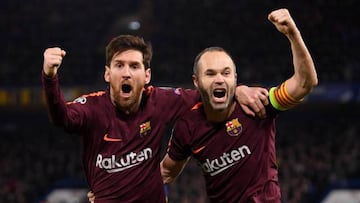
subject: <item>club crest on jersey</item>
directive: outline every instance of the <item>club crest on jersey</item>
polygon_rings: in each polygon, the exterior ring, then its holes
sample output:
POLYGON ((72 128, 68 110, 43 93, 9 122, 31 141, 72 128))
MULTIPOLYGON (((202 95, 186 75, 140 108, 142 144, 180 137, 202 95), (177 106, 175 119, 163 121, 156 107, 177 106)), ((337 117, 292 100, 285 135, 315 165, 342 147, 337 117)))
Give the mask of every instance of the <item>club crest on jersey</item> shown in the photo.
POLYGON ((238 120, 238 118, 236 118, 229 121, 225 124, 227 133, 231 136, 239 136, 241 134, 242 130, 242 125, 238 120))
POLYGON ((146 121, 148 122, 145 122, 141 124, 140 124, 139 128, 140 126, 140 137, 144 137, 148 135, 150 133, 151 127, 150 121, 146 121))

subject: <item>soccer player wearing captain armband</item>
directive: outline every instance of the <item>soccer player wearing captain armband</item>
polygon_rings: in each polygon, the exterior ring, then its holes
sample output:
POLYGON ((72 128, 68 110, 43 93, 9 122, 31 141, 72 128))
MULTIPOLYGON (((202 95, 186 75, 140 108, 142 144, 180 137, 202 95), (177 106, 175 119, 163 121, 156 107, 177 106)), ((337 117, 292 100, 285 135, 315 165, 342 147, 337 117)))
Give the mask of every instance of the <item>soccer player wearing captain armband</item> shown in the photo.
POLYGON ((160 165, 162 175, 164 183, 172 183, 183 169, 191 156, 196 160, 202 169, 206 184, 207 196, 212 203, 281 203, 281 197, 276 159, 275 138, 275 119, 279 113, 298 105, 311 91, 318 83, 317 76, 313 61, 297 28, 287 9, 279 9, 270 13, 268 18, 290 41, 293 58, 294 74, 288 79, 278 86, 270 89, 270 103, 267 107, 267 118, 261 119, 247 116, 233 98, 237 76, 235 64, 229 54, 223 49, 219 47, 211 47, 204 50, 195 58, 193 76, 193 83, 200 93, 203 101, 193 106, 192 110, 177 120, 173 132, 167 153, 160 165))

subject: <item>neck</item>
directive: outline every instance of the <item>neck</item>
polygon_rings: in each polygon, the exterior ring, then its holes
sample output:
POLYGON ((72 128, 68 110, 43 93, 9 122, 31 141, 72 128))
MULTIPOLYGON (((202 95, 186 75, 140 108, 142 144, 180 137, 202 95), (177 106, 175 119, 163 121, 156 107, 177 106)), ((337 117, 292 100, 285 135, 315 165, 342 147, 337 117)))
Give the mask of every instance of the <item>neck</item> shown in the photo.
POLYGON ((218 110, 212 108, 210 104, 204 105, 204 108, 207 120, 210 122, 217 123, 225 121, 228 119, 235 109, 236 103, 232 101, 226 109, 218 110))
POLYGON ((140 107, 142 96, 142 94, 140 94, 138 99, 137 99, 133 102, 126 101, 123 103, 119 103, 112 99, 112 102, 115 107, 120 111, 127 115, 131 114, 138 111, 140 107))
POLYGON ((116 107, 125 114, 128 115, 138 111, 140 106, 140 103, 135 103, 129 106, 124 107, 117 105, 116 107))

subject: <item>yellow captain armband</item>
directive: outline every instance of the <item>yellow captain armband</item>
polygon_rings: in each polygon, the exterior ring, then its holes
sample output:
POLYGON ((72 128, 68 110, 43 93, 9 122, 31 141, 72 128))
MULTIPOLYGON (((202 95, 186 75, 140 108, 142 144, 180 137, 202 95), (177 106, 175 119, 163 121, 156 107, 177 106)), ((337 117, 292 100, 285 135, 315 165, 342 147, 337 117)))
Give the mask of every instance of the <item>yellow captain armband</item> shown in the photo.
POLYGON ((272 87, 269 92, 269 96, 271 105, 276 109, 282 111, 284 111, 290 109, 294 107, 303 101, 304 100, 297 100, 290 96, 286 88, 286 81, 277 87, 272 87))

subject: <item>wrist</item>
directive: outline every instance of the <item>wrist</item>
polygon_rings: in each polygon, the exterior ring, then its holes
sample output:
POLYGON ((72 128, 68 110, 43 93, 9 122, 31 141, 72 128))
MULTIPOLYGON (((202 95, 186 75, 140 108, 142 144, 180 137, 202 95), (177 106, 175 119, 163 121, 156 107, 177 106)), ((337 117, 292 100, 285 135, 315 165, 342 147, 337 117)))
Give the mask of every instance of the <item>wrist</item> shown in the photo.
POLYGON ((44 69, 43 68, 43 72, 46 77, 50 78, 54 78, 57 72, 56 70, 52 70, 52 71, 44 69))
POLYGON ((56 72, 46 72, 44 68, 43 70, 42 73, 43 71, 43 76, 46 78, 50 79, 55 78, 56 74, 56 72))

